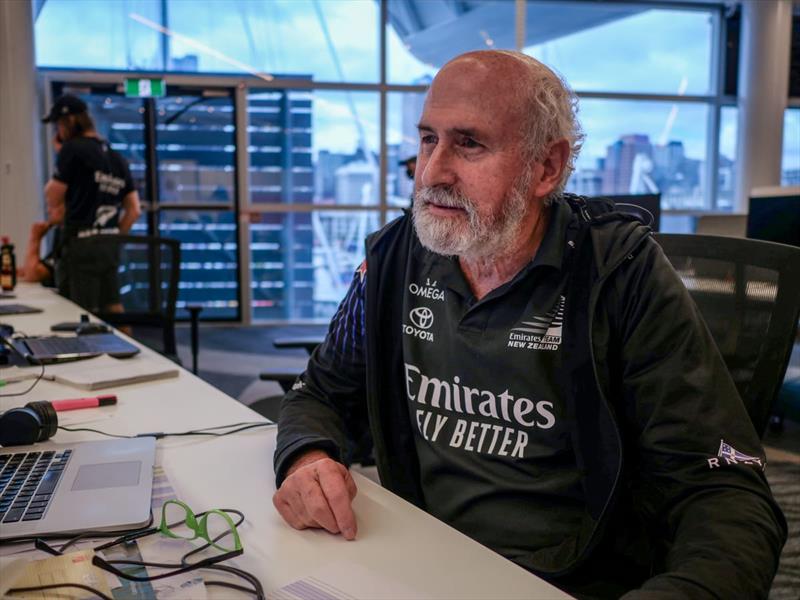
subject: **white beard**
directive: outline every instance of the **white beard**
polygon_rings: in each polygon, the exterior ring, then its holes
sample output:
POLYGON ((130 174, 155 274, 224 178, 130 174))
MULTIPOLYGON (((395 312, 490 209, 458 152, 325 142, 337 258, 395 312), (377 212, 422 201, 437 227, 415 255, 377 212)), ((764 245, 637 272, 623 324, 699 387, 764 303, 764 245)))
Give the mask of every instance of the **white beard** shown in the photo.
POLYGON ((527 195, 531 177, 528 170, 515 181, 505 198, 500 211, 484 216, 478 212, 475 202, 462 193, 449 188, 424 187, 415 193, 412 211, 413 221, 418 238, 424 247, 435 253, 448 256, 457 256, 470 259, 490 257, 500 254, 512 247, 518 239, 526 216, 532 207, 527 195), (464 212, 455 213, 451 216, 433 215, 429 206, 430 202, 442 206, 461 208, 464 212))

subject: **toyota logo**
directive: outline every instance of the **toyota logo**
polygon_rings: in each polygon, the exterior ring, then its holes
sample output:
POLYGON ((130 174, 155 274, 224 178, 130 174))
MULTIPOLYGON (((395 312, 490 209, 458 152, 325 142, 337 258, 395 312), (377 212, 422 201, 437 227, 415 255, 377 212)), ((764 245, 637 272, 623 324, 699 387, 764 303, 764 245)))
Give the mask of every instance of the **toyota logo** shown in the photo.
POLYGON ((433 323, 433 314, 431 309, 423 306, 424 307, 418 307, 411 310, 409 316, 413 324, 421 329, 429 329, 433 323))

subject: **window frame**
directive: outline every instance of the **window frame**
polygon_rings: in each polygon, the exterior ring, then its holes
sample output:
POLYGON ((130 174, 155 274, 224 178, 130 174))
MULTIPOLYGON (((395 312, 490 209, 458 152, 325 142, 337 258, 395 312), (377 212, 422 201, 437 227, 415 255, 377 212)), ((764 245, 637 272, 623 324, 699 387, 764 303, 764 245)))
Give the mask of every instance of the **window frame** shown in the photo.
MULTIPOLYGON (((97 70, 40 67, 38 73, 45 104, 51 106, 53 84, 120 84, 120 78, 155 77, 164 79, 167 85, 194 88, 208 87, 225 89, 232 95, 234 104, 235 142, 235 195, 228 204, 197 207, 206 210, 234 210, 238 223, 239 293, 240 303, 238 320, 244 324, 259 323, 317 323, 317 320, 266 320, 253 318, 251 285, 252 281, 250 247, 250 215, 260 213, 310 212, 320 210, 334 210, 378 212, 380 224, 386 224, 389 213, 397 208, 388 204, 387 185, 388 164, 387 123, 388 94, 393 93, 426 93, 428 85, 399 84, 387 82, 387 48, 388 0, 380 0, 379 23, 379 81, 375 83, 344 83, 303 79, 281 78, 270 81, 248 74, 178 73, 172 72, 97 70), (250 199, 249 154, 242 150, 248 143, 248 95, 251 91, 272 89, 288 90, 377 92, 379 100, 379 148, 378 203, 374 205, 346 204, 337 205, 264 203, 253 204, 250 199)), ((703 165, 705 180, 704 194, 711 207, 707 210, 692 210, 670 209, 668 213, 676 215, 716 213, 718 184, 720 116, 723 105, 736 104, 736 97, 723 95, 725 27, 724 6, 717 4, 674 2, 642 2, 649 8, 666 8, 708 13, 712 20, 711 35, 710 94, 683 95, 574 90, 579 99, 623 100, 644 102, 703 103, 709 107, 706 141, 706 158, 703 165)), ((526 0, 516 0, 515 30, 518 47, 525 38, 525 24, 526 0)), ((191 205, 151 202, 144 208, 151 213, 170 208, 190 208, 191 205)), ((53 157, 46 143, 44 161, 48 175, 53 173, 53 157)), ((800 106, 800 97, 789 100, 789 106, 800 106)))

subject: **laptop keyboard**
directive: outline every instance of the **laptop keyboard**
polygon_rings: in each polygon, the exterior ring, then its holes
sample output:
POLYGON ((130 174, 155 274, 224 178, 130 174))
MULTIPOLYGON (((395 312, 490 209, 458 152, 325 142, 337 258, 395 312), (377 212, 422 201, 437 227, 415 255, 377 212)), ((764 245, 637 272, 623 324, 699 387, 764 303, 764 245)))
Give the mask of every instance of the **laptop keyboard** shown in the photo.
POLYGON ((52 451, 5 454, 0 454, 0 522, 5 523, 39 520, 43 518, 54 494, 55 489, 72 454, 72 450, 57 452, 52 451))
POLYGON ((47 356, 65 354, 73 354, 91 352, 91 350, 80 338, 52 336, 38 339, 34 338, 25 339, 25 343, 28 347, 34 356, 47 356))

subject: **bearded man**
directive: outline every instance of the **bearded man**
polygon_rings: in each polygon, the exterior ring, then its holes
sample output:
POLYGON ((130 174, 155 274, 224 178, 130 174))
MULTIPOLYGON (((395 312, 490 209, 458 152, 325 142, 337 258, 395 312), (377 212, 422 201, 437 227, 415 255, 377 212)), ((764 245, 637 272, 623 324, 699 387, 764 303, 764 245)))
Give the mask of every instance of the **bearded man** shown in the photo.
POLYGON ((562 194, 581 142, 574 96, 556 74, 534 59, 515 52, 486 51, 465 54, 444 65, 430 87, 418 128, 420 141, 413 210, 367 239, 365 260, 332 322, 326 339, 282 404, 275 461, 278 489, 272 501, 285 520, 295 528, 319 527, 352 541, 358 526, 350 503, 357 490, 347 468, 349 427, 367 414, 382 485, 509 559, 580 597, 765 598, 786 536, 786 524, 763 477, 763 449, 717 350, 681 281, 643 224, 611 210, 611 205, 562 194), (719 454, 721 439, 748 461, 724 461, 719 454))

